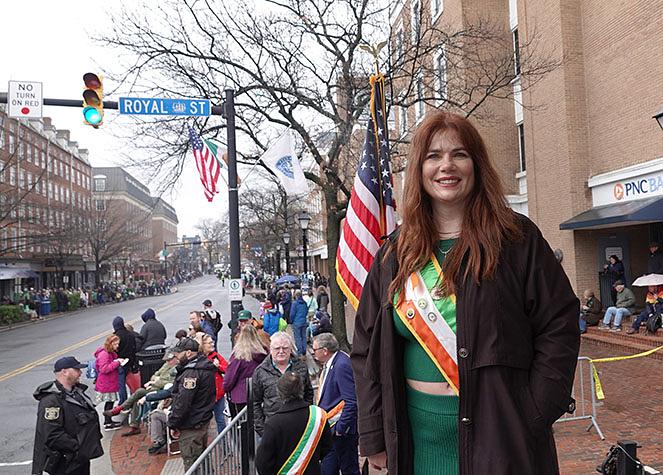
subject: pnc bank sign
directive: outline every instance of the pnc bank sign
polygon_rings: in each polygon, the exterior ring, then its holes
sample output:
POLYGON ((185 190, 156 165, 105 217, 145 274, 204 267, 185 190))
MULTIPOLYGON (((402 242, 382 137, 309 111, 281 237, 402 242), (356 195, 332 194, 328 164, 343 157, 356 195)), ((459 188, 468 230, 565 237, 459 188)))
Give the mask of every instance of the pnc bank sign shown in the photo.
POLYGON ((643 198, 653 195, 663 194, 663 174, 659 174, 659 175, 641 178, 630 181, 624 181, 618 182, 614 185, 613 192, 614 198, 618 201, 643 198))

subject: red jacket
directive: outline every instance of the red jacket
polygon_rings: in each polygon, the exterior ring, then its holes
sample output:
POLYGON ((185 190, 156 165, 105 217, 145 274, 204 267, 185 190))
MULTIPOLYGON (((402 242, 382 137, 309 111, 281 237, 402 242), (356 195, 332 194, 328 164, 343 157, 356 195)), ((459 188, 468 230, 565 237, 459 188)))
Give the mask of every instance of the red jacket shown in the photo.
POLYGON ((215 374, 216 396, 216 401, 218 401, 224 396, 223 381, 223 376, 227 369, 228 364, 226 360, 218 353, 216 351, 212 351, 207 357, 217 367, 217 371, 215 374))

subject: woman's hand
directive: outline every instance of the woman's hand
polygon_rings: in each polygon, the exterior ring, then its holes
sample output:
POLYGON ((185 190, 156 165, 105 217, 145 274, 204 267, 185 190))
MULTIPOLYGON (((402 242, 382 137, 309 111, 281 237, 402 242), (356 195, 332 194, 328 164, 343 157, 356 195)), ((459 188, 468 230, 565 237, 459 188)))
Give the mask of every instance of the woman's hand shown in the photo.
POLYGON ((379 470, 386 469, 387 467, 387 457, 386 450, 377 454, 372 455, 367 457, 371 468, 379 470))

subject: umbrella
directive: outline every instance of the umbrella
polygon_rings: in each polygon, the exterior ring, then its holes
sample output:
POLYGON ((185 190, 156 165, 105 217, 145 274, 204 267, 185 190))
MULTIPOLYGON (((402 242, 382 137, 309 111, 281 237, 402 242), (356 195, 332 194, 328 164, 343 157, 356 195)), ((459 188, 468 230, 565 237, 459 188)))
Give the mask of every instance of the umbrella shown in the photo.
POLYGON ((277 285, 280 285, 288 283, 294 284, 299 282, 300 281, 299 277, 292 275, 285 275, 281 277, 275 282, 277 285))
POLYGON ((639 277, 631 284, 634 286, 644 287, 648 286, 659 285, 663 285, 663 275, 659 274, 650 274, 639 277))

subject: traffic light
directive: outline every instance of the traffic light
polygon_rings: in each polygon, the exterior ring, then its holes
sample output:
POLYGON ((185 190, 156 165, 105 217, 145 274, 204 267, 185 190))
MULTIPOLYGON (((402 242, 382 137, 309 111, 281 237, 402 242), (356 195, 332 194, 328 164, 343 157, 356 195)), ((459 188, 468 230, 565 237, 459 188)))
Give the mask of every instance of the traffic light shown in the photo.
POLYGON ((83 94, 83 114, 85 123, 94 127, 97 128, 103 123, 103 77, 93 73, 87 72, 83 77, 85 88, 83 94))

